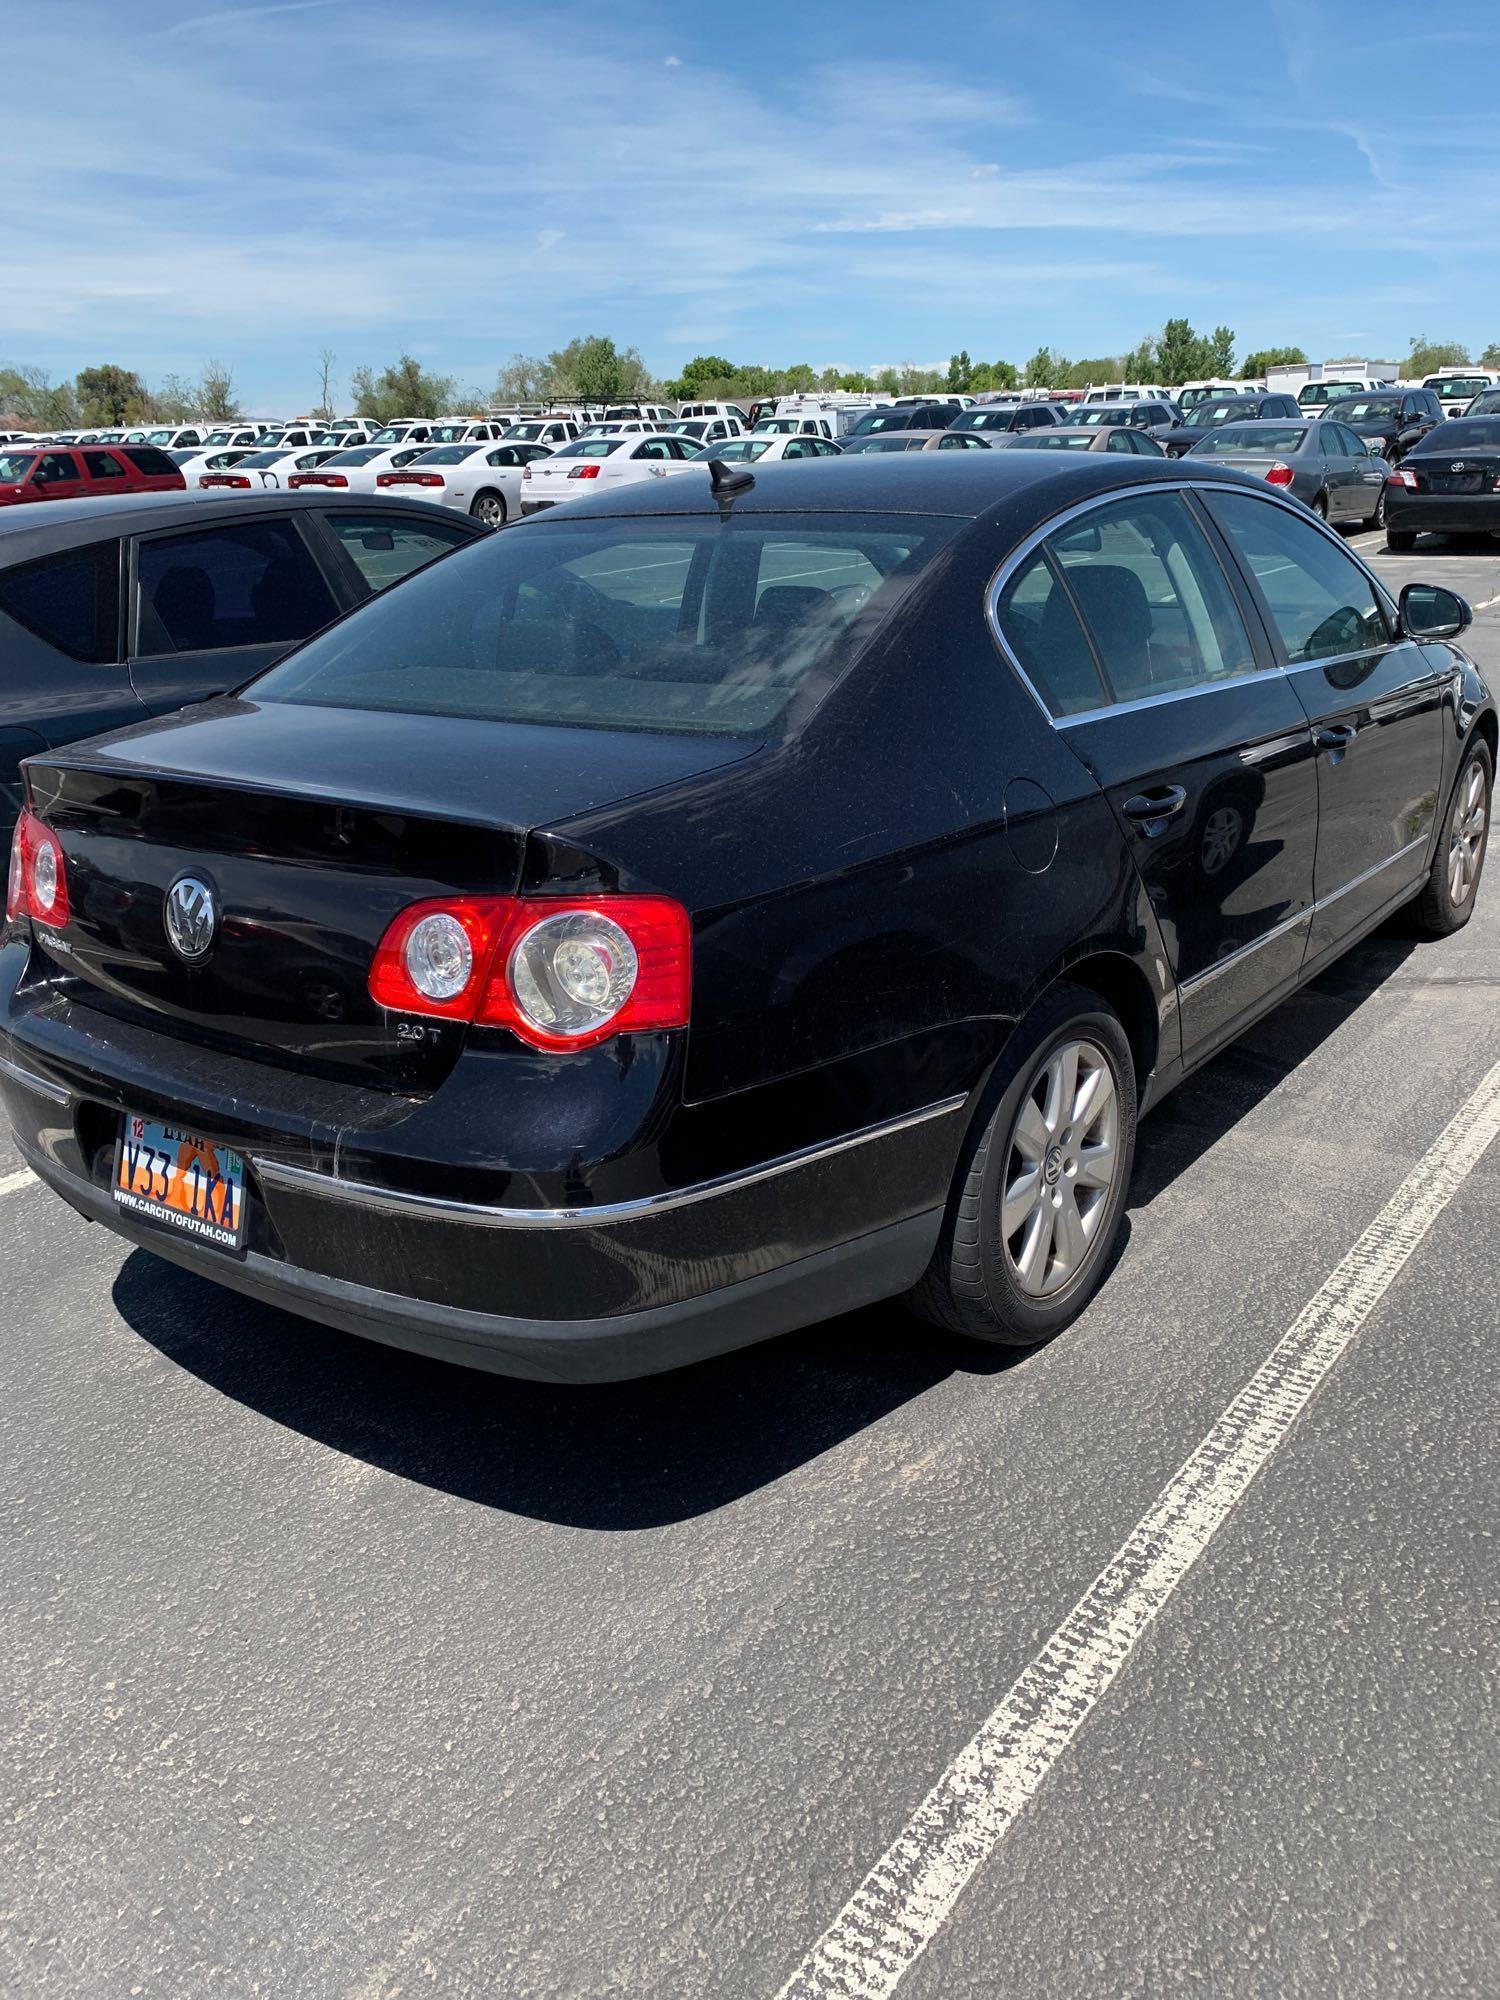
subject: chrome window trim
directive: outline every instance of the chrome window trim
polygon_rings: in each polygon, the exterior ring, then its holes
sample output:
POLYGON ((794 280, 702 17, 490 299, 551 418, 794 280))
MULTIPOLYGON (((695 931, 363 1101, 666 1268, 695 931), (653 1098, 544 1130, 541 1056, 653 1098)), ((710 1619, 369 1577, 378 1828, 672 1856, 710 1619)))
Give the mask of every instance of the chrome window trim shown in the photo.
POLYGON ((533 1208, 476 1204, 383 1188, 310 1169, 252 1156, 251 1165, 264 1185, 300 1194, 434 1220, 496 1228, 558 1229, 599 1227, 654 1216, 747 1188, 964 1109, 969 1099, 961 1093, 916 1111, 870 1125, 831 1141, 816 1143, 755 1166, 684 1187, 617 1203, 587 1207, 533 1208))
POLYGON ((1263 947, 1276 941, 1301 925, 1311 925, 1316 918, 1343 897, 1371 880, 1381 872, 1428 844, 1429 836, 1425 834, 1371 866, 1338 888, 1317 899, 1292 916, 1283 920, 1261 936, 1237 948, 1223 959, 1179 985, 1179 995, 1188 998, 1263 947))
MULTIPOLYGON (((1250 496, 1267 505, 1282 509, 1324 535, 1358 569, 1372 586, 1389 626, 1394 623, 1395 605, 1378 577, 1335 531, 1308 508, 1249 481, 1201 478, 1144 481, 1095 494, 1051 516, 1027 535, 1001 563, 985 588, 985 616, 993 639, 1003 659, 1051 726, 1057 730, 1143 707, 1178 700, 1261 679, 1271 673, 1287 674, 1359 656, 1348 652, 1311 661, 1277 662, 1248 674, 1093 709, 1068 716, 1054 715, 1009 645, 997 616, 1000 596, 1016 571, 1052 534, 1091 511, 1146 492, 1225 492, 1250 496)), ((1385 647, 1414 642, 1390 632, 1385 647)), ((1238 549, 1232 551, 1238 567, 1249 568, 1238 549)), ((1279 635, 1270 634, 1272 646, 1279 646, 1279 635)))

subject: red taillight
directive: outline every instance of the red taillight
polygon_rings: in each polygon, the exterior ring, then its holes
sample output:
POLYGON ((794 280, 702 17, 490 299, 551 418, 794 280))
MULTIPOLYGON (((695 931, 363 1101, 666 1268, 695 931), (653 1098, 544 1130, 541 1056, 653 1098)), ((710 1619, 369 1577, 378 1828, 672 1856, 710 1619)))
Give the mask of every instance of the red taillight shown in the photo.
POLYGON ((60 929, 69 921, 70 905, 63 852, 55 835, 35 813, 25 808, 16 824, 13 837, 7 887, 6 914, 8 921, 24 916, 43 926, 60 929))
POLYGON ((347 488, 347 480, 344 475, 315 473, 292 474, 288 482, 289 488, 298 488, 315 485, 328 487, 347 488))
POLYGON ((1391 470, 1386 479, 1386 485, 1415 490, 1419 484, 1416 472, 1399 467, 1391 470))
POLYGON ((588 463, 571 469, 568 475, 570 479, 590 479, 597 478, 600 473, 600 467, 598 463, 588 463))
POLYGON ((408 484, 429 487, 440 487, 445 483, 442 475, 431 473, 419 473, 398 472, 377 474, 376 486, 385 487, 408 484))
POLYGON ((1272 464, 1265 474, 1266 482, 1276 486, 1290 487, 1293 483, 1295 470, 1290 466, 1279 461, 1272 464))
POLYGON ((369 991, 377 1004, 391 1010, 506 1028, 534 1048, 555 1052, 591 1047, 617 1034, 682 1028, 688 1024, 691 978, 691 928, 687 912, 673 900, 655 896, 611 895, 592 899, 462 897, 419 903, 402 912, 384 933, 370 970, 369 991))
POLYGON ((220 474, 204 474, 199 476, 199 488, 224 487, 246 489, 251 488, 251 481, 247 476, 220 474))

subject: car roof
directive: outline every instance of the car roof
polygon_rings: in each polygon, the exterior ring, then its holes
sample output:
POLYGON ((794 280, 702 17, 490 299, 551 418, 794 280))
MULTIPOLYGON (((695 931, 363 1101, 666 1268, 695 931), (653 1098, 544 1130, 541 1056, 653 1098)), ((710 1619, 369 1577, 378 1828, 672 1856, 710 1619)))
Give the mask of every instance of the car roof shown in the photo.
MULTIPOLYGON (((809 516, 810 525, 821 514, 929 514, 980 519, 1005 506, 1021 506, 1039 522, 1092 496, 1151 482, 1189 484, 1229 480, 1262 491, 1264 483, 1216 462, 1200 470, 1183 460, 1105 453, 934 451, 896 454, 858 453, 755 466, 753 486, 733 498, 733 514, 768 513, 809 516)), ((563 521, 576 521, 588 515, 714 515, 719 507, 708 483, 684 476, 641 482, 570 502, 563 521)), ((525 532, 548 525, 549 517, 541 513, 511 532, 525 532)))
MULTIPOLYGON (((43 508, 0 508, 0 565, 121 535, 148 532, 161 527, 213 525, 284 511, 324 511, 356 505, 361 515, 371 510, 408 512, 427 503, 398 496, 303 491, 241 495, 229 493, 221 500, 181 489, 151 494, 108 495, 50 502, 43 508)), ((431 507, 431 513, 454 520, 454 509, 431 507)))

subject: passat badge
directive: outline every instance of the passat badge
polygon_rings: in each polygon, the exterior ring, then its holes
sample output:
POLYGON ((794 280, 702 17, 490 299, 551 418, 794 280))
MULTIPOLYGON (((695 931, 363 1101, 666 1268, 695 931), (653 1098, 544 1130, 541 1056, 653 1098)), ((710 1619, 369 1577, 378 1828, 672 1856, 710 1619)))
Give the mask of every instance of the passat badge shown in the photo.
POLYGON ((213 893, 209 886, 195 877, 184 875, 175 880, 167 894, 164 913, 166 933, 172 948, 185 962, 194 963, 204 958, 213 946, 218 924, 218 913, 213 893))

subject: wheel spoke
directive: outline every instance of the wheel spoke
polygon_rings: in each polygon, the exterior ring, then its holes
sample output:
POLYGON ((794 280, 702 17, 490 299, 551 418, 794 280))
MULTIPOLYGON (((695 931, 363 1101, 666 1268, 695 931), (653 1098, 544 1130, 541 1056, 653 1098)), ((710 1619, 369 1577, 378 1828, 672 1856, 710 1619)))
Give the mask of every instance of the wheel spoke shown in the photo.
POLYGON ((1034 1294, 1040 1293, 1044 1286, 1052 1249, 1055 1210, 1049 1200, 1038 1205, 1028 1226, 1017 1263, 1018 1274, 1024 1287, 1034 1294))
POLYGON ((1056 1060, 1059 1075, 1057 1115, 1051 1125, 1054 1135, 1063 1128, 1072 1126, 1077 1118, 1081 1046, 1071 1041, 1059 1051, 1056 1060))
POLYGON ((1106 1064, 1100 1062, 1087 1073, 1079 1087, 1073 1120, 1076 1137, 1086 1137, 1114 1108, 1115 1089, 1112 1075, 1106 1064))
POLYGON ((1043 1112, 1037 1106, 1034 1095, 1027 1095, 1015 1128, 1014 1145, 1029 1162, 1039 1165, 1044 1158, 1051 1141, 1051 1133, 1043 1112))
POLYGON ((1008 1244, 1026 1222, 1038 1204, 1042 1186, 1041 1169, 1037 1166, 1031 1166, 1015 1177, 1006 1191, 1002 1207, 1002 1232, 1005 1240, 1008 1244))
POLYGON ((1056 1263, 1056 1279, 1060 1282, 1077 1270, 1087 1252, 1088 1242, 1072 1189, 1064 1189, 1061 1205, 1055 1212, 1054 1250, 1056 1263))
POLYGON ((1113 1184, 1117 1154, 1113 1138, 1086 1145, 1079 1151, 1076 1178, 1078 1186, 1106 1190, 1113 1184))

